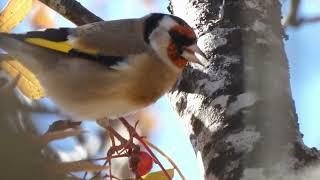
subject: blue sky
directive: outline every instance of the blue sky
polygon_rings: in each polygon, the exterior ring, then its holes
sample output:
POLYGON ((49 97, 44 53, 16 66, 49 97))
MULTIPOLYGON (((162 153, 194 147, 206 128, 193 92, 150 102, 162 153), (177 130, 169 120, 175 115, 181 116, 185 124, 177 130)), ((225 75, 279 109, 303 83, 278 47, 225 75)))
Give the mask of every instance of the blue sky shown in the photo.
MULTIPOLYGON (((304 141, 306 145, 319 148, 320 146, 320 135, 319 131, 320 123, 320 82, 320 73, 319 69, 320 65, 320 34, 319 36, 320 28, 320 23, 313 23, 304 25, 298 28, 289 28, 287 32, 289 36, 289 40, 284 42, 289 61, 292 91, 299 119, 300 127, 301 132, 304 134, 304 141)), ((320 1, 308 0, 302 0, 301 6, 300 15, 304 17, 320 16, 320 1)), ((283 9, 285 13, 288 10, 285 4, 283 9)))

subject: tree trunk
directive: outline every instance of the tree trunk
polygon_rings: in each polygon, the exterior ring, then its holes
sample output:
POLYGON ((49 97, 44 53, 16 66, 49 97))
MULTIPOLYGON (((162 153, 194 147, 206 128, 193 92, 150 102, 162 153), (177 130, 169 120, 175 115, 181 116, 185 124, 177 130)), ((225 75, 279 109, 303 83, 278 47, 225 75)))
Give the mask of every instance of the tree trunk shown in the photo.
POLYGON ((290 88, 288 62, 285 54, 283 40, 283 30, 281 24, 281 4, 276 0, 236 0, 232 1, 214 0, 171 0, 169 10, 174 14, 184 19, 196 29, 199 37, 199 45, 208 56, 208 62, 205 67, 191 66, 185 70, 181 79, 169 95, 171 101, 184 123, 198 159, 201 160, 204 178, 209 180, 214 179, 223 180, 250 179, 254 180, 275 179, 280 179, 288 176, 297 170, 316 163, 320 158, 319 152, 315 148, 309 149, 303 144, 290 88))

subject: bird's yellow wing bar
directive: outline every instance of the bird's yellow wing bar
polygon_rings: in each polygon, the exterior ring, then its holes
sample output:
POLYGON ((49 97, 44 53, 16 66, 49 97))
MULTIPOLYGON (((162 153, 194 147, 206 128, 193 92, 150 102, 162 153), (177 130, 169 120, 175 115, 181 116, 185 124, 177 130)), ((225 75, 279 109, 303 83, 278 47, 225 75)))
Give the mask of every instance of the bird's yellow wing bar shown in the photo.
POLYGON ((68 53, 72 48, 72 47, 67 41, 61 42, 56 42, 45 39, 39 38, 25 38, 24 41, 34 45, 40 46, 46 48, 53 50, 59 51, 61 52, 68 53))
MULTIPOLYGON (((70 32, 71 34, 71 29, 69 28, 61 28, 57 29, 48 29, 44 31, 32 31, 22 35, 23 34, 15 35, 15 38, 19 39, 26 42, 30 44, 57 51, 65 53, 67 53, 71 50, 75 49, 74 45, 73 45, 71 40, 69 38, 70 32)), ((98 50, 92 49, 90 49, 84 46, 77 46, 76 49, 79 53, 80 52, 92 55, 96 55, 98 52, 98 50)))
MULTIPOLYGON (((45 48, 46 48, 57 51, 65 53, 67 53, 71 50, 74 49, 72 45, 67 41, 59 42, 51 41, 46 39, 38 38, 25 38, 24 41, 29 43, 35 45, 45 48)), ((98 52, 97 50, 85 48, 81 49, 80 50, 78 46, 77 48, 77 52, 78 51, 88 54, 92 55, 96 55, 98 52)))

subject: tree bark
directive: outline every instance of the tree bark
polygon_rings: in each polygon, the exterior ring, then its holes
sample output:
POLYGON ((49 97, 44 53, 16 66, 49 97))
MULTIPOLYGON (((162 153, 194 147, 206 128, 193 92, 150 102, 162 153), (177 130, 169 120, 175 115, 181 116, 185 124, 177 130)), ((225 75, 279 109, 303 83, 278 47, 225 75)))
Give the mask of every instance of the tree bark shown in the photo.
POLYGON ((297 116, 290 89, 288 63, 285 53, 282 39, 284 35, 281 23, 281 4, 276 0, 236 0, 232 1, 214 0, 170 0, 169 10, 174 14, 184 19, 195 28, 199 37, 198 44, 208 56, 208 63, 205 67, 189 66, 184 72, 182 77, 169 95, 171 102, 183 121, 198 159, 202 162, 203 175, 205 179, 231 180, 246 179, 258 180, 284 178, 302 168, 308 167, 319 161, 320 157, 319 152, 314 148, 310 149, 304 145, 297 121, 297 116))

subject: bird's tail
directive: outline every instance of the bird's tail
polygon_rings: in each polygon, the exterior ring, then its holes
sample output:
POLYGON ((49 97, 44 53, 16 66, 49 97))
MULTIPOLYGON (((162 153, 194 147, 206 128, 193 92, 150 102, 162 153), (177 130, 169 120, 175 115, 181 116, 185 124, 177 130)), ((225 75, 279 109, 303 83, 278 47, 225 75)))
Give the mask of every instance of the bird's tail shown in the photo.
POLYGON ((0 33, 0 49, 4 50, 7 53, 12 57, 20 59, 20 57, 24 57, 27 54, 32 51, 32 48, 27 44, 19 39, 19 35, 14 34, 0 33))
POLYGON ((23 44, 24 42, 25 36, 24 34, 20 34, 6 33, 0 32, 0 46, 1 46, 5 48, 6 46, 9 47, 10 45, 11 49, 14 49, 14 47, 18 48, 17 47, 16 45, 23 44))
POLYGON ((52 52, 49 50, 39 47, 30 44, 23 41, 21 38, 24 35, 14 34, 0 33, 0 49, 4 50, 7 54, 20 62, 32 71, 38 71, 41 67, 50 65, 47 63, 51 63, 55 62, 51 59, 57 59, 59 55, 59 54, 52 52))
POLYGON ((9 54, 13 53, 12 54, 12 55, 15 54, 16 51, 19 51, 19 45, 20 47, 22 42, 19 42, 17 38, 15 38, 15 36, 10 34, 4 33, 0 33, 0 49, 1 49, 8 53, 9 54))

